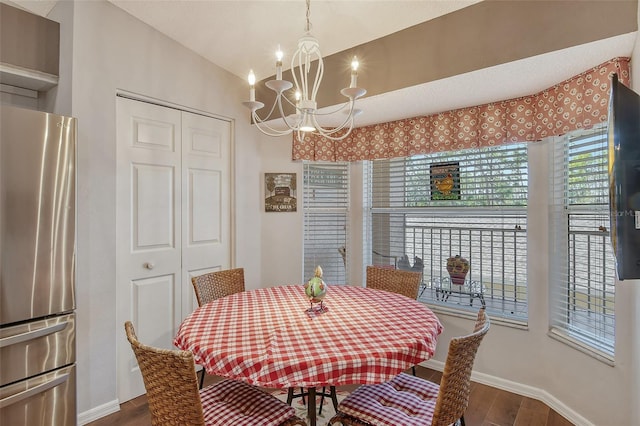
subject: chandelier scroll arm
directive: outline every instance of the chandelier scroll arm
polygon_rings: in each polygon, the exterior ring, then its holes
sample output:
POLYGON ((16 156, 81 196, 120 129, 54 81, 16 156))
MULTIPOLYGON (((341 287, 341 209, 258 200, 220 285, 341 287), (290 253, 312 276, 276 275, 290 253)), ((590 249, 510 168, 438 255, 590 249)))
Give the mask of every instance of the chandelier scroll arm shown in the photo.
POLYGON ((254 123, 259 130, 263 133, 269 136, 275 137, 280 136, 284 136, 292 133, 293 129, 289 128, 285 130, 281 130, 273 128, 268 124, 260 119, 254 112, 252 115, 254 123))

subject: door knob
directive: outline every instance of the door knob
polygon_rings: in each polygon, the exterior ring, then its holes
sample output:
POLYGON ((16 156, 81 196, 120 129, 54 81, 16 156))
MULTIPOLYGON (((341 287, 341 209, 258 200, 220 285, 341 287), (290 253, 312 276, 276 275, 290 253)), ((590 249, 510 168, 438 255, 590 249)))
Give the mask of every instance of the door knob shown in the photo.
POLYGON ((143 267, 150 270, 154 268, 154 264, 151 262, 145 262, 143 265, 143 267))

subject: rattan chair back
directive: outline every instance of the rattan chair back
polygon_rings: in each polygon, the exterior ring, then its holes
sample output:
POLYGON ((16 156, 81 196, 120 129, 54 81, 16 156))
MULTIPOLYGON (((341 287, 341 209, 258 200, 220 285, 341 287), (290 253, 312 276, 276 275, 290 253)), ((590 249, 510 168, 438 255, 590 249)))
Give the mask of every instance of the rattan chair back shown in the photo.
POLYGON ((137 360, 143 379, 153 426, 173 426, 184 425, 204 426, 209 424, 222 425, 228 424, 224 417, 219 417, 226 407, 222 405, 234 405, 244 413, 249 408, 247 400, 253 401, 264 413, 264 420, 259 424, 274 424, 275 419, 269 417, 282 411, 279 404, 291 411, 290 417, 278 424, 282 426, 307 426, 303 420, 295 416, 295 411, 278 399, 246 384, 229 380, 218 382, 201 391, 199 391, 193 356, 190 351, 170 350, 151 347, 138 342, 132 322, 126 321, 125 326, 126 334, 137 360), (236 383, 238 386, 226 386, 227 383, 236 383), (205 408, 202 403, 201 394, 205 401, 205 408))
POLYGON ((152 425, 186 424, 197 426, 204 426, 205 422, 193 357, 192 353, 187 351, 169 350, 156 348, 144 345, 138 341, 132 322, 126 321, 125 326, 126 334, 137 360, 144 382, 151 418, 152 425))
POLYGON ((481 342, 489 330, 491 323, 483 307, 479 311, 473 333, 466 336, 454 338, 450 341, 448 352, 440 384, 440 388, 435 407, 432 424, 434 426, 442 426, 454 423, 463 416, 468 406, 471 383, 471 373, 477 351, 481 342))
POLYGON ((421 278, 421 273, 417 272, 371 266, 367 266, 366 273, 366 287, 376 289, 397 293, 408 297, 412 299, 417 299, 421 278))
POLYGON ((417 424, 415 419, 423 418, 425 425, 446 426, 459 423, 464 426, 464 414, 468 406, 471 381, 471 373, 478 347, 490 328, 490 321, 483 307, 478 313, 473 333, 465 336, 453 338, 450 342, 442 378, 439 385, 418 377, 411 376, 403 373, 386 383, 362 386, 340 404, 337 414, 328 422, 329 426, 338 423, 344 426, 370 426, 380 424, 417 424), (405 415, 408 422, 402 420, 405 415))
POLYGON ((245 291, 244 270, 242 267, 233 269, 210 272, 199 276, 192 277, 192 282, 199 307, 200 306, 222 297, 245 291))

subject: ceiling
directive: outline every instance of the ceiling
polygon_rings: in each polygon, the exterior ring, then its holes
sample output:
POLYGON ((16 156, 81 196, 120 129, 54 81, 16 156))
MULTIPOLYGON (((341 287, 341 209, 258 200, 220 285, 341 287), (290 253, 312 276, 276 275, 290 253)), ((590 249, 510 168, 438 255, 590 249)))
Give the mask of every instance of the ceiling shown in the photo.
MULTIPOLYGON (((108 0, 113 4, 221 67, 245 80, 249 70, 253 68, 258 80, 274 75, 274 51, 279 44, 285 54, 294 52, 298 37, 304 34, 306 6, 304 0, 267 1, 139 0, 108 0)), ((358 117, 357 126, 427 114, 535 93, 616 56, 630 56, 635 42, 635 33, 631 33, 532 57, 374 96, 365 97, 358 102, 365 113, 358 117)), ((381 1, 312 0, 310 12, 311 31, 319 41, 324 57, 475 4, 480 0, 381 1)), ((48 0, 0 0, 20 7, 45 17, 57 2, 48 0)))

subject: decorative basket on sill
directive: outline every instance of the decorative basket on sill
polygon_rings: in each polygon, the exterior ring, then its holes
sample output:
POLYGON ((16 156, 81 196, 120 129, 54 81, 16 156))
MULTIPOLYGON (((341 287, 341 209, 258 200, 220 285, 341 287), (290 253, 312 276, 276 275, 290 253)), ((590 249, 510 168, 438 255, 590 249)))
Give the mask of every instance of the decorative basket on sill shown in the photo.
POLYGON ((451 257, 447 259, 447 270, 450 276, 452 284, 459 285, 464 285, 465 279, 470 267, 469 261, 459 255, 451 257))

